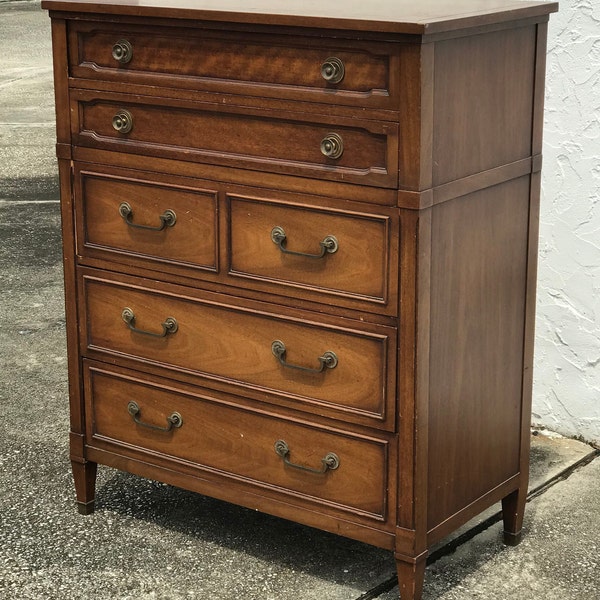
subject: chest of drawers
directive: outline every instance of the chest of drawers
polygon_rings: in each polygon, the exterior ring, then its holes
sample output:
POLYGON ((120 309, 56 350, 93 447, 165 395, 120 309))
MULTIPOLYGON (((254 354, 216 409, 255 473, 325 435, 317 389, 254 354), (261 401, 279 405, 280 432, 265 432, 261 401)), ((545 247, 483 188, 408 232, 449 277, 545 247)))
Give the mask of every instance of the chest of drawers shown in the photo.
POLYGON ((487 507, 502 501, 506 542, 519 541, 527 484, 546 23, 556 4, 507 0, 411 3, 402 1, 312 3, 119 0, 107 2, 44 0, 52 18, 70 380, 71 458, 80 513, 93 511, 98 462, 386 548, 395 553, 402 600, 420 599, 428 548, 487 507))

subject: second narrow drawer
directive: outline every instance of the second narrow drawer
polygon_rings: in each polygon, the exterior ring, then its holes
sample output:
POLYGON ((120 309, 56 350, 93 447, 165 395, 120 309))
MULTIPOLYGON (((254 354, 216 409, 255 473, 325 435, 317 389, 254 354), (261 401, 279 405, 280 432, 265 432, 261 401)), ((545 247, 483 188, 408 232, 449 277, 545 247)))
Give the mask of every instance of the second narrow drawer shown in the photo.
POLYGON ((160 157, 331 180, 394 188, 398 181, 398 127, 397 123, 354 119, 296 112, 281 113, 209 103, 203 103, 109 93, 102 93, 74 90, 72 131, 75 145, 160 157))
POLYGON ((84 341, 87 354, 106 353, 198 375, 213 381, 243 387, 242 393, 261 399, 267 397, 278 403, 298 409, 392 430, 394 425, 395 330, 387 327, 362 324, 356 329, 266 312, 257 307, 247 308, 225 304, 230 298, 204 293, 198 298, 183 297, 177 292, 190 293, 186 288, 173 288, 160 292, 146 287, 143 281, 127 277, 127 284, 114 275, 109 279, 88 275, 83 278, 82 296, 86 311, 80 319, 88 324, 84 341))

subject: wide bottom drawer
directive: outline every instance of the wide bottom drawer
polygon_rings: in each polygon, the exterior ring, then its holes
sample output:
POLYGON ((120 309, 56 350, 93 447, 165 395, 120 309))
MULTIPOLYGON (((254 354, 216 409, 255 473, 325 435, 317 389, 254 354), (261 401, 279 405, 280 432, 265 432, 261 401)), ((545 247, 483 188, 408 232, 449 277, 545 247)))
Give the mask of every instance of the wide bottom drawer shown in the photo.
POLYGON ((144 375, 85 361, 84 379, 85 384, 88 444, 101 449, 112 449, 126 455, 143 454, 146 461, 160 463, 169 462, 174 470, 177 463, 223 474, 291 495, 382 521, 386 520, 387 512, 389 443, 387 439, 367 436, 282 417, 263 411, 251 410, 232 401, 227 397, 208 395, 202 390, 164 380, 150 379, 144 375))

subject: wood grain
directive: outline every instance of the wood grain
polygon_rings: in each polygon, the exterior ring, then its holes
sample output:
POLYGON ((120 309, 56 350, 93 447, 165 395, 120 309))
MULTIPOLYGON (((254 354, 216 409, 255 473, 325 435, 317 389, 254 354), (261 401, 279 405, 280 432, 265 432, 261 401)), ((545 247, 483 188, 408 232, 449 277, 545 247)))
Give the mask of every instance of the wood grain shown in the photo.
POLYGON ((398 129, 395 124, 315 116, 308 122, 302 113, 281 115, 234 107, 226 109, 217 104, 168 101, 107 93, 100 95, 79 91, 72 95, 80 101, 72 105, 74 114, 79 116, 72 129, 75 142, 85 146, 219 164, 335 180, 344 180, 385 187, 397 186, 397 162, 390 158, 397 155, 398 129), (321 141, 332 132, 343 138, 344 150, 339 159, 327 158, 321 152, 321 141), (123 109, 129 111, 133 119, 133 129, 127 134, 116 132, 112 125, 113 116, 123 109))
POLYGON ((70 72, 75 78, 96 79, 133 84, 160 85, 173 88, 230 92, 263 97, 275 97, 322 102, 335 106, 344 105, 392 109, 397 108, 399 81, 396 77, 391 87, 390 63, 402 49, 396 45, 355 40, 316 40, 308 37, 247 34, 241 40, 238 32, 214 31, 106 23, 99 29, 97 23, 83 22, 70 27, 70 72), (345 66, 344 78, 338 83, 328 83, 321 74, 321 66, 331 55, 341 60, 345 66), (112 57, 112 46, 119 39, 127 39, 133 47, 133 57, 129 63, 121 64, 112 57), (186 58, 191 55, 198 57, 193 62, 186 58))
POLYGON ((439 185, 505 164, 515 162, 531 155, 532 108, 536 38, 534 26, 520 28, 438 42, 435 51, 435 131, 433 147, 433 184, 439 185))
POLYGON ((43 0, 52 16, 61 184, 71 405, 71 455, 79 511, 93 511, 97 462, 387 548, 394 552, 402 600, 421 599, 427 554, 432 545, 494 503, 502 501, 507 542, 519 540, 527 484, 545 55, 548 16, 557 4, 508 0, 341 1, 259 0, 251 5, 235 0, 110 0, 43 0), (341 468, 320 475, 286 466, 273 449, 277 438, 289 443, 292 462, 315 469, 328 451, 340 454, 341 468), (117 213, 122 200, 132 204, 134 223, 152 226, 168 207, 178 214, 175 228, 155 233, 130 227, 117 213), (275 225, 286 231, 285 250, 317 254, 324 236, 335 235, 339 250, 317 259, 284 253, 270 238, 275 225), (133 420, 126 408, 131 398, 140 404, 142 421, 163 426, 172 411, 182 412, 184 427, 168 432, 151 431, 133 420), (344 60, 346 74, 337 85, 325 82, 319 69, 331 55, 344 60), (124 307, 134 310, 134 328, 159 334, 167 317, 177 318, 178 332, 158 338, 131 329, 121 318, 124 307), (342 136, 345 150, 336 160, 322 156, 320 141, 332 132, 342 136), (114 130, 111 119, 120 108, 132 112, 134 127, 127 135, 114 130), (118 65, 111 47, 121 37, 133 43, 133 60, 118 65), (318 371, 325 351, 336 352, 338 365, 318 371), (270 344, 279 339, 286 345, 285 356, 275 357, 270 344))
POLYGON ((329 327, 324 323, 311 323, 292 320, 280 314, 262 314, 230 306, 179 298, 157 292, 158 285, 152 289, 86 277, 83 288, 87 329, 85 345, 89 352, 124 355, 173 369, 183 369, 210 378, 217 378, 235 386, 252 386, 266 393, 291 395, 301 408, 322 404, 342 412, 351 420, 354 413, 370 418, 374 427, 393 427, 388 401, 387 376, 391 331, 376 327, 374 332, 329 327), (307 373, 282 366, 272 352, 271 345, 278 339, 287 347, 286 360, 295 365, 311 368, 319 368, 319 357, 328 351, 335 352, 339 361, 337 367, 318 373, 307 373), (162 338, 155 338, 131 331, 120 316, 126 306, 135 312, 135 327, 149 332, 162 333, 161 324, 169 317, 175 318, 179 325, 177 332, 162 338))
MULTIPOLYGON (((297 285, 360 296, 373 302, 386 303, 388 299, 390 228, 390 218, 376 215, 310 210, 302 206, 297 206, 229 196, 230 216, 231 263, 230 273, 239 276, 266 279, 284 284, 297 285), (274 227, 282 227, 286 234, 285 248, 290 251, 316 254, 320 253, 320 242, 330 236, 335 236, 339 248, 333 253, 327 253, 319 259, 284 254, 271 239, 271 232, 274 227)), ((392 273, 392 286, 395 278, 392 273)))
POLYGON ((526 3, 513 0, 427 0, 417 3, 407 0, 373 0, 367 3, 356 0, 332 0, 326 3, 316 0, 298 0, 282 3, 277 0, 261 0, 250 4, 236 0, 173 0, 166 6, 162 0, 111 0, 109 4, 91 0, 43 0, 42 7, 52 11, 77 11, 85 13, 117 14, 135 16, 148 16, 175 19, 195 19, 279 26, 310 27, 419 34, 434 33, 507 21, 534 16, 544 16, 559 9, 557 3, 531 1, 526 3))
POLYGON ((174 388, 168 389, 134 377, 120 377, 105 371, 93 370, 88 373, 88 406, 94 418, 89 420, 88 439, 101 446, 118 445, 123 453, 133 446, 144 450, 150 461, 153 454, 194 463, 202 467, 296 493, 310 499, 361 513, 377 521, 386 520, 386 440, 360 437, 339 430, 333 431, 240 408, 209 397, 190 396, 174 388), (275 442, 281 439, 288 444, 290 451, 289 460, 302 466, 318 470, 322 468, 321 459, 332 451, 339 457, 339 467, 322 474, 309 473, 286 465, 274 449, 275 442), (126 408, 130 401, 135 401, 140 408, 139 419, 149 424, 164 427, 168 416, 175 411, 182 415, 182 426, 167 432, 155 431, 136 424, 126 408), (363 494, 356 495, 356 488, 363 489, 363 494))
POLYGON ((431 348, 430 371, 428 511, 428 523, 431 528, 520 471, 521 407, 524 316, 527 276, 529 201, 529 177, 523 177, 434 207, 432 227, 431 318, 431 339, 436 341, 431 348))
POLYGON ((146 260, 161 263, 163 269, 168 269, 171 263, 179 263, 190 268, 198 268, 216 271, 218 267, 217 250, 217 192, 183 188, 141 179, 135 180, 78 170, 77 195, 80 200, 77 207, 79 238, 79 253, 84 254, 87 247, 100 253, 118 253, 141 256, 146 260), (171 209, 176 215, 175 224, 160 231, 154 231, 133 227, 126 222, 119 212, 119 207, 125 201, 132 209, 130 220, 135 225, 150 227, 161 226, 160 216, 171 209))

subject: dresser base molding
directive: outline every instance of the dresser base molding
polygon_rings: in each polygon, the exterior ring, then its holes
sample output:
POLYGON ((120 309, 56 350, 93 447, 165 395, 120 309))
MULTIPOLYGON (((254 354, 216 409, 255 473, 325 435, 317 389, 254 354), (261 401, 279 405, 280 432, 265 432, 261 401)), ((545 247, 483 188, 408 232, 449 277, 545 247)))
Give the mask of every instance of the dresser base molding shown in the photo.
POLYGON ((70 407, 70 451, 78 512, 88 515, 95 510, 97 464, 104 465, 380 547, 394 553, 401 600, 421 600, 427 557, 433 547, 490 506, 502 502, 505 543, 515 545, 521 537, 527 492, 547 21, 558 5, 550 1, 466 0, 454 9, 437 2, 332 0, 318 6, 297 0, 251 2, 191 0, 41 0, 51 16, 61 198, 70 407))
MULTIPOLYGON (((328 518, 328 527, 321 523, 322 515, 307 508, 289 504, 280 499, 266 498, 253 491, 242 488, 234 492, 235 500, 223 493, 223 486, 218 482, 191 476, 102 450, 86 447, 86 454, 94 460, 71 460, 77 495, 77 511, 84 516, 95 512, 95 486, 97 465, 101 464, 222 500, 231 501, 250 509, 263 511, 280 518, 284 518, 394 552, 402 600, 418 600, 421 596, 428 554, 428 550, 413 557, 410 553, 415 546, 415 530, 397 528, 395 533, 378 530, 340 519, 328 518)), ((525 508, 526 493, 516 490, 501 499, 504 522, 504 543, 509 546, 517 546, 523 537, 521 530, 525 508)), ((473 510, 475 515, 496 503, 497 499, 486 496, 477 503, 478 508, 473 510)), ((452 519, 451 532, 464 524, 472 517, 464 512, 452 519)), ((442 528, 429 532, 428 546, 433 546, 446 536, 438 533, 442 528)))
MULTIPOLYGON (((429 531, 427 537, 427 542, 430 547, 437 543, 488 508, 501 501, 504 507, 505 499, 510 498, 513 494, 517 494, 519 490, 519 482, 523 479, 517 474, 473 502, 429 531)), ((521 519, 524 512, 524 506, 521 513, 521 519)), ((527 488, 527 481, 524 486, 527 488)))
MULTIPOLYGON (((97 465, 104 465, 128 473, 171 485, 253 510, 259 510, 272 516, 297 522, 301 524, 372 545, 390 551, 394 550, 395 536, 392 530, 385 530, 346 519, 340 516, 327 515, 327 523, 323 525, 323 514, 308 504, 301 505, 296 502, 286 501, 285 497, 260 494, 260 489, 229 481, 225 487, 223 478, 216 477, 210 478, 171 469, 109 451, 89 447, 85 449, 89 459, 86 464, 90 472, 95 470, 97 465)), ((99 507, 93 499, 76 503, 78 507, 83 504, 92 508, 88 515, 99 507)), ((85 490, 84 478, 77 479, 75 484, 83 486, 82 497, 85 490)))

